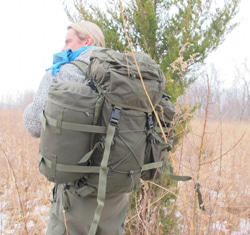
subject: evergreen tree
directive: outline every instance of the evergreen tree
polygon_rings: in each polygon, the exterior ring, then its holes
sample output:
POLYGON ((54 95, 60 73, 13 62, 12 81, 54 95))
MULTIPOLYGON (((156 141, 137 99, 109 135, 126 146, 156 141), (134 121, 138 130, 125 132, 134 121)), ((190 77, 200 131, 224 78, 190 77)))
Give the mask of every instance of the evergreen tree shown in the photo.
POLYGON ((189 72, 196 70, 204 61, 208 55, 218 47, 224 40, 227 34, 231 32, 237 24, 233 20, 238 11, 239 0, 222 0, 219 7, 215 0, 140 0, 114 1, 107 0, 100 5, 95 5, 92 1, 72 0, 74 5, 73 13, 65 2, 65 10, 68 16, 71 21, 85 20, 89 20, 94 22, 100 26, 104 33, 107 47, 121 51, 129 50, 128 42, 125 36, 125 32, 124 23, 122 19, 122 14, 124 15, 126 27, 128 33, 134 49, 146 52, 159 64, 166 76, 167 82, 166 92, 172 96, 174 102, 196 78, 191 76, 189 72))

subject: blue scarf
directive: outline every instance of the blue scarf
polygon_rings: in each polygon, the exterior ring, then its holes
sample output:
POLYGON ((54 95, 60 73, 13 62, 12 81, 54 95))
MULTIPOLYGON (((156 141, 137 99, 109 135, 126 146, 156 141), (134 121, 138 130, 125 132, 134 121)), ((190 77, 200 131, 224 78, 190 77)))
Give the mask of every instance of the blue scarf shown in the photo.
POLYGON ((67 50, 56 53, 53 56, 53 65, 45 71, 52 70, 51 73, 54 76, 56 76, 60 69, 60 66, 74 60, 75 58, 79 56, 79 54, 88 49, 94 46, 84 46, 79 49, 72 51, 71 49, 67 49, 67 50))

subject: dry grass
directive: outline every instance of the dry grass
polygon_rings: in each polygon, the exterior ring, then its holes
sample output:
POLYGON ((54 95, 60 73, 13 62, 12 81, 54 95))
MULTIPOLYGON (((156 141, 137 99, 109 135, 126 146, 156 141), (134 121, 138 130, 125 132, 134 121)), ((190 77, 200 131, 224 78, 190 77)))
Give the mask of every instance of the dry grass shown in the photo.
POLYGON ((38 139, 31 138, 25 131, 22 122, 22 109, 14 109, 0 108, 0 120, 1 124, 0 129, 0 155, 1 179, 0 183, 1 185, 0 196, 1 200, 0 204, 1 210, 0 216, 1 220, 0 225, 0 234, 16 234, 20 235, 33 234, 44 234, 44 232, 48 218, 48 213, 50 201, 50 185, 39 172, 37 167, 38 139))
MULTIPOLYGON (((192 175, 194 182, 178 183, 179 194, 175 205, 179 208, 178 216, 179 222, 179 234, 239 234, 243 235, 250 234, 250 189, 249 185, 250 179, 249 169, 250 163, 249 153, 250 147, 250 123, 222 122, 208 121, 204 131, 204 120, 194 119, 191 124, 192 131, 186 134, 181 144, 172 156, 175 161, 175 167, 178 174, 192 175), (198 180, 201 185, 201 190, 206 211, 199 210, 194 189, 194 185, 198 180)), ((0 205, 1 209, 0 218, 0 234, 18 234, 22 235, 31 234, 44 234, 48 218, 51 195, 51 185, 39 172, 37 166, 37 156, 39 140, 30 137, 25 131, 22 122, 22 110, 0 108, 0 115, 0 173, 1 179, 0 196, 1 200, 0 205)), ((162 188, 163 193, 168 194, 172 193, 162 188)), ((130 230, 129 234, 134 234, 130 230)), ((156 234, 150 232, 146 234, 156 234)))
POLYGON ((192 128, 191 132, 185 135, 181 147, 173 154, 176 161, 176 169, 180 174, 191 175, 194 180, 190 183, 179 183, 180 194, 178 199, 178 203, 180 207, 181 223, 181 234, 250 234, 250 185, 249 187, 250 177, 249 171, 250 163, 249 153, 250 145, 250 123, 225 122, 209 121, 205 124, 204 120, 194 119, 191 124, 192 128), (197 182, 201 184, 201 191, 206 211, 198 210, 197 196, 195 194, 194 187, 197 182))

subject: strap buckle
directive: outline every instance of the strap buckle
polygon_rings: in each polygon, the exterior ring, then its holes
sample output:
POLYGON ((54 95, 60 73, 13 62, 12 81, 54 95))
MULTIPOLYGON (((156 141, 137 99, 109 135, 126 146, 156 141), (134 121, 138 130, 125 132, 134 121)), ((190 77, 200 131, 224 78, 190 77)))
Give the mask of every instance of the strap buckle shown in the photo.
POLYGON ((118 126, 117 125, 119 121, 120 117, 121 108, 119 108, 115 106, 113 108, 112 114, 111 112, 110 124, 114 126, 118 126))
POLYGON ((146 120, 146 126, 147 130, 152 130, 154 126, 153 115, 152 114, 148 114, 147 112, 146 117, 147 115, 146 120))

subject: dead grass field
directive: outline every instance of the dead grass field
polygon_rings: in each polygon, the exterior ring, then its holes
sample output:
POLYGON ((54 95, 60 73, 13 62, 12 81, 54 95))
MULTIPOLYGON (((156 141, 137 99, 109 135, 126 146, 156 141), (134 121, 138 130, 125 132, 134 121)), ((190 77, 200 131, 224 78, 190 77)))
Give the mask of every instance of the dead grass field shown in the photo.
MULTIPOLYGON (((250 234, 250 176, 249 172, 250 164, 250 123, 222 122, 208 121, 204 130, 204 120, 194 119, 191 124, 191 131, 186 134, 181 144, 172 155, 175 165, 176 172, 181 175, 190 175, 195 180, 184 183, 178 183, 179 194, 176 202, 178 206, 179 234, 212 234, 245 235, 250 234), (205 211, 199 210, 194 188, 196 182, 200 182, 205 211)), ((52 185, 39 173, 37 166, 37 156, 39 140, 32 138, 25 132, 22 122, 22 109, 0 108, 0 180, 0 234, 37 235, 45 234, 45 230, 48 219, 52 185)))
POLYGON ((38 235, 45 234, 45 228, 47 224, 50 200, 50 185, 39 172, 37 166, 38 139, 31 138, 24 129, 22 121, 23 109, 8 109, 0 108, 0 156, 1 178, 0 197, 1 201, 0 206, 1 210, 0 215, 0 234, 15 234, 22 235, 31 234, 38 235))
POLYGON ((194 119, 191 124, 191 131, 186 134, 181 145, 174 154, 176 170, 178 174, 189 175, 193 177, 193 182, 179 183, 180 194, 178 200, 180 210, 181 234, 222 234, 245 235, 250 234, 250 171, 250 160, 249 156, 250 144, 250 123, 241 123, 225 121, 208 121, 205 124, 204 120, 194 119), (197 198, 194 188, 197 182, 199 182, 205 208, 205 212, 198 208, 197 198))

